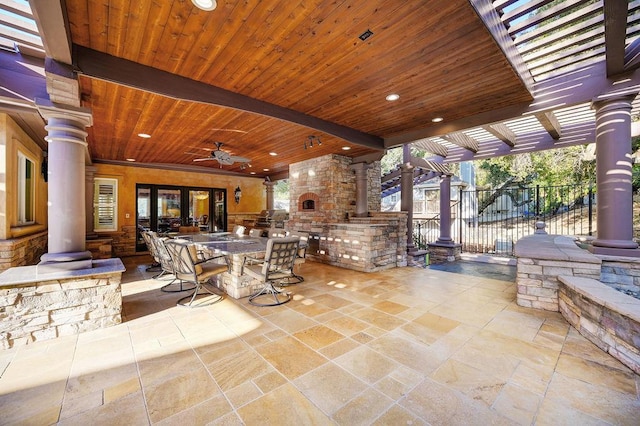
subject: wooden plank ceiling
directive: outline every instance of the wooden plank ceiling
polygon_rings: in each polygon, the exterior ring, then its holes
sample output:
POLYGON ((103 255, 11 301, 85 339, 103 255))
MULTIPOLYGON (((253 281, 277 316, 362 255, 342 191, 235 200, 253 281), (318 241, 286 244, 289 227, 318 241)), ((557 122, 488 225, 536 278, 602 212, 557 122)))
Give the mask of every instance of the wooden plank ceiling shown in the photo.
MULTIPOLYGON (((208 154, 218 140, 230 154, 251 159, 251 167, 241 168, 242 162, 222 167, 227 171, 260 176, 286 174, 290 163, 327 154, 338 154, 359 157, 384 149, 384 138, 428 127, 434 117, 445 116, 449 121, 529 102, 533 99, 468 0, 338 0, 332 1, 306 0, 218 1, 217 9, 208 13, 198 9, 188 0, 65 0, 72 42, 79 52, 103 59, 106 65, 113 57, 128 60, 119 71, 128 70, 132 80, 83 70, 81 56, 75 57, 80 79, 82 105, 92 109, 95 122, 88 135, 90 154, 95 161, 127 161, 220 167, 216 161, 192 162, 208 154), (220 106, 218 100, 192 102, 188 92, 172 97, 150 91, 140 80, 154 75, 153 68, 263 102, 282 112, 275 118, 267 113, 242 111, 242 97, 237 107, 220 106), (347 131, 332 132, 332 124, 380 143, 363 143, 347 131), (323 145, 303 148, 309 135, 319 136, 323 145), (400 94, 400 99, 391 103, 384 99, 390 93, 400 94), (358 37, 368 30, 373 34, 364 41, 358 37), (138 138, 138 133, 150 133, 151 139, 138 138), (288 121, 286 111, 292 111, 292 119, 288 121)), ((167 82, 179 90, 178 80, 167 82)))

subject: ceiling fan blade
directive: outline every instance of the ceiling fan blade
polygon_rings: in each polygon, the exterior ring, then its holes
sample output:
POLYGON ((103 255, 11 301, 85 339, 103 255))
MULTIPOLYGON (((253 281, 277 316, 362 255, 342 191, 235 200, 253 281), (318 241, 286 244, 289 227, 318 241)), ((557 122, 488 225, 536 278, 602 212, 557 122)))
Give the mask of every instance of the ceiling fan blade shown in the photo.
POLYGON ((208 157, 210 158, 198 158, 193 160, 193 162, 197 162, 213 160, 216 158, 208 157))
POLYGON ((246 163, 250 162, 251 160, 245 157, 237 156, 231 156, 230 159, 235 162, 239 162, 246 163))
POLYGON ((230 158, 218 158, 219 163, 225 165, 231 165, 235 162, 230 158))

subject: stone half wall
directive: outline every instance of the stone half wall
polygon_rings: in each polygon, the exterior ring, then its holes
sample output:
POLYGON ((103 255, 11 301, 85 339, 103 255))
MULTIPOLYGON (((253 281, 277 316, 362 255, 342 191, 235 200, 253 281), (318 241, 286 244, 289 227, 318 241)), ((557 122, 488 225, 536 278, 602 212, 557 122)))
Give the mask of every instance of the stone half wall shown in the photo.
POLYGON ((589 252, 578 247, 572 238, 562 236, 542 234, 535 234, 520 239, 515 246, 515 252, 517 259, 517 275, 516 279, 517 289, 516 301, 517 305, 558 312, 558 301, 559 275, 573 276, 600 279, 601 260, 589 252))
POLYGON ((120 259, 94 260, 92 269, 48 274, 37 274, 36 266, 12 268, 0 274, 0 348, 5 349, 30 343, 83 332, 115 325, 121 323, 122 306, 121 277, 124 267, 120 259))
POLYGON ((13 239, 5 240, 0 240, 0 271, 8 269, 12 267, 34 265, 40 261, 40 257, 45 253, 48 241, 48 232, 44 231, 31 235, 13 239))

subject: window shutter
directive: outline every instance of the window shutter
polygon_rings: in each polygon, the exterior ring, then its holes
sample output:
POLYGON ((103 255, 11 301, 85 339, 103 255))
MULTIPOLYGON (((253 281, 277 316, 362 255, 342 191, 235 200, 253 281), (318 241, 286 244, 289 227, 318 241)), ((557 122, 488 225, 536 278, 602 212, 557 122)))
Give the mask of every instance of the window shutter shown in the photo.
POLYGON ((117 179, 109 179, 95 178, 94 201, 94 231, 117 231, 117 179))

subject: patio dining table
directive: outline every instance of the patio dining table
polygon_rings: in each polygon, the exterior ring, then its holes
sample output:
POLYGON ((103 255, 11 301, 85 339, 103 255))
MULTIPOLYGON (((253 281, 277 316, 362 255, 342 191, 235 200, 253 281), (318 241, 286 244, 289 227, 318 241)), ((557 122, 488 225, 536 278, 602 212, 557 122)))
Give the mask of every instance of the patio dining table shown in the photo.
MULTIPOLYGON (((229 272, 225 272, 218 275, 216 285, 230 296, 237 299, 247 297, 262 288, 263 284, 256 280, 242 273, 245 255, 256 259, 264 258, 269 237, 254 237, 246 235, 239 235, 225 231, 224 233, 211 233, 178 235, 177 238, 186 239, 193 242, 207 255, 223 254, 227 257, 229 265, 229 272)), ((301 247, 305 246, 307 241, 301 241, 301 247)))

